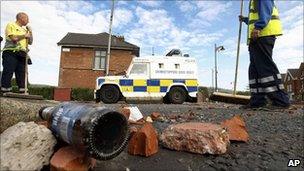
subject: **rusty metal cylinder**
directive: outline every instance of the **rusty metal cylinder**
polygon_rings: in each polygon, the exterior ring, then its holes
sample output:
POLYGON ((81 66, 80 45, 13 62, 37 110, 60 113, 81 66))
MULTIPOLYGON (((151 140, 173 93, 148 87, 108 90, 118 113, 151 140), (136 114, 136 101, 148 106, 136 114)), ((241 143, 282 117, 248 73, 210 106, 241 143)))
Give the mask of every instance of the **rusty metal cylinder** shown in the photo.
POLYGON ((50 125, 50 128, 55 136, 72 145, 78 147, 85 148, 86 152, 92 157, 99 160, 106 160, 111 159, 120 154, 127 145, 128 137, 128 122, 124 115, 118 112, 102 107, 98 107, 87 104, 65 102, 53 107, 44 107, 40 109, 39 114, 42 119, 48 121, 50 125))

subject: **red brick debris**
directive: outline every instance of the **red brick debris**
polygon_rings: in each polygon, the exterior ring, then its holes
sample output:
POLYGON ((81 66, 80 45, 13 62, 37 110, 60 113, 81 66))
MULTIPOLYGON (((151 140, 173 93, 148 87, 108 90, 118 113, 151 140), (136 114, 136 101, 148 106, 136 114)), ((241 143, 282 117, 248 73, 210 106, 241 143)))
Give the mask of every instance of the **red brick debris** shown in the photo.
POLYGON ((154 120, 158 119, 161 115, 159 112, 154 112, 151 114, 151 118, 154 120))
POLYGON ((158 142, 157 133, 155 129, 152 125, 151 123, 145 123, 142 128, 138 131, 134 133, 129 142, 128 149, 128 153, 132 155, 141 155, 147 157, 152 155, 158 152, 158 142))
POLYGON ((80 150, 81 149, 76 149, 70 146, 66 146, 61 148, 55 153, 51 159, 50 164, 51 165, 50 170, 53 171, 76 171, 74 170, 81 171, 89 171, 87 170, 92 169, 94 168, 96 164, 96 160, 85 155, 84 151, 80 150))
POLYGON ((123 107, 120 111, 126 118, 128 120, 130 116, 130 109, 124 108, 123 107))
POLYGON ((220 124, 228 129, 229 139, 233 141, 239 141, 248 142, 249 138, 249 136, 246 128, 245 123, 243 119, 240 115, 237 115, 232 118, 224 121, 220 124))

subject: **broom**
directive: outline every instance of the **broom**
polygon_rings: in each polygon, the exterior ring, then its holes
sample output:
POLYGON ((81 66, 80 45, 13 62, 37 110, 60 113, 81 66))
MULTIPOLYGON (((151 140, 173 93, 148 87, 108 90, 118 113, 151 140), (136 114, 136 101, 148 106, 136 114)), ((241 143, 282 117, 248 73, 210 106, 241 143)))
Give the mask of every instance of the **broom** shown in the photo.
MULTIPOLYGON (((210 100, 224 102, 228 103, 241 104, 248 104, 250 100, 250 96, 238 95, 236 95, 237 76, 238 74, 238 64, 239 60, 240 46, 241 37, 242 27, 242 21, 240 21, 239 26, 238 40, 237 49, 236 67, 235 72, 234 89, 232 94, 225 93, 215 92, 210 96, 210 100)), ((243 0, 241 0, 241 5, 240 14, 242 17, 243 11, 243 0)))

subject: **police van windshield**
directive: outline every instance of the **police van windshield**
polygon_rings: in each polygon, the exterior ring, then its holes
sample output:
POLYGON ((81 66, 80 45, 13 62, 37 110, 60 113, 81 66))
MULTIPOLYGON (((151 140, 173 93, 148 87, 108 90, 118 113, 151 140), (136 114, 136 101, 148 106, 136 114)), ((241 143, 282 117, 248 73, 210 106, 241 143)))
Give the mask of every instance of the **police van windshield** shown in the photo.
POLYGON ((147 64, 140 63, 136 64, 137 63, 133 64, 133 66, 130 72, 130 74, 135 75, 147 75, 147 64))

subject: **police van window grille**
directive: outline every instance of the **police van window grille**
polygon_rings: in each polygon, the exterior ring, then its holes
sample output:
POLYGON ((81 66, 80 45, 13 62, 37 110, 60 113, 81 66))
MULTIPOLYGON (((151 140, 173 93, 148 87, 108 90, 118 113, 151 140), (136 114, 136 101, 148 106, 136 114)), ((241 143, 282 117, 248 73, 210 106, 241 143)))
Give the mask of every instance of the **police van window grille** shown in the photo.
POLYGON ((147 73, 147 64, 134 64, 131 70, 130 74, 141 75, 146 75, 147 73))
POLYGON ((95 51, 94 64, 94 69, 105 69, 105 63, 106 55, 106 51, 95 51))
POLYGON ((159 63, 159 69, 163 69, 164 68, 164 64, 163 63, 159 63))

